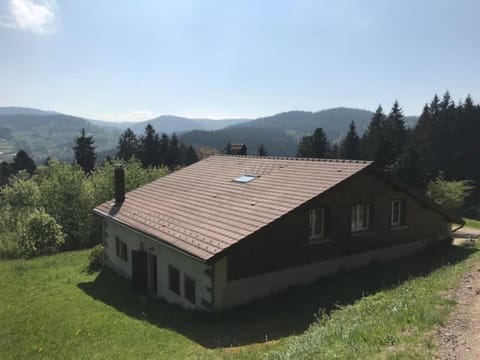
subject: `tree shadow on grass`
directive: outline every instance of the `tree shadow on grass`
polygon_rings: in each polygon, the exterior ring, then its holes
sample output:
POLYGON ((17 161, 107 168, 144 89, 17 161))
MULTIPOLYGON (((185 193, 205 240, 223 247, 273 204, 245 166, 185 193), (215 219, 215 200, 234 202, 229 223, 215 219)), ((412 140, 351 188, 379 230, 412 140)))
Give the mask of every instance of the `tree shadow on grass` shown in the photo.
POLYGON ((255 301, 247 305, 217 313, 207 313, 195 311, 189 311, 154 298, 134 292, 129 281, 124 279, 108 269, 102 270, 94 281, 78 285, 83 291, 95 299, 101 301, 134 318, 141 319, 161 328, 171 329, 208 348, 213 348, 246 345, 303 333, 315 319, 314 315, 321 308, 328 312, 337 306, 350 304, 363 297, 385 289, 394 287, 411 278, 426 275, 442 266, 459 262, 467 258, 477 250, 473 248, 449 245, 438 245, 426 249, 420 253, 385 263, 375 263, 359 269, 321 280, 312 285, 295 287, 269 298, 255 301))

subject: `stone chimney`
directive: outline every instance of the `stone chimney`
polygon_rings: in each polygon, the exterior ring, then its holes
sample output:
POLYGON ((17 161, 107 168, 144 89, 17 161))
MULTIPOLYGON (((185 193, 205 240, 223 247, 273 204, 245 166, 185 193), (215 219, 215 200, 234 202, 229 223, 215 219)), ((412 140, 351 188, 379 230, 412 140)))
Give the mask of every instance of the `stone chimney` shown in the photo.
POLYGON ((120 166, 115 168, 114 173, 114 181, 115 201, 115 205, 121 205, 125 199, 125 175, 123 167, 120 166))

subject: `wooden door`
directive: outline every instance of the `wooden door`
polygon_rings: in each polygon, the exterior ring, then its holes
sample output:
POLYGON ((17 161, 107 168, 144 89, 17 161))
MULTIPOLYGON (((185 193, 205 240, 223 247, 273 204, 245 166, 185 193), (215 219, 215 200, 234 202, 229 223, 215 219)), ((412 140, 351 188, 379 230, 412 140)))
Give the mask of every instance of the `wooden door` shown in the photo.
POLYGON ((157 293, 157 284, 158 280, 157 275, 157 256, 153 255, 154 254, 149 254, 150 261, 150 265, 149 267, 150 271, 149 280, 149 291, 156 295, 157 293))
POLYGON ((141 291, 148 291, 148 253, 141 251, 132 251, 132 281, 134 289, 141 291))

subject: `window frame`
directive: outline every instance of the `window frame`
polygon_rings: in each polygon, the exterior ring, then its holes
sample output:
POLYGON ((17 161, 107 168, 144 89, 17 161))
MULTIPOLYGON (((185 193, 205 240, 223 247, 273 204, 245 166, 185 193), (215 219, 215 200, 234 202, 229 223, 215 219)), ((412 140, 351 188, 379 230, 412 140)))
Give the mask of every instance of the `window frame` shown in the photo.
POLYGON ((325 209, 326 208, 322 207, 320 208, 310 209, 309 212, 309 239, 311 240, 316 239, 320 239, 325 237, 325 209), (320 228, 321 230, 318 234, 316 231, 317 227, 317 223, 319 219, 318 216, 318 212, 322 213, 321 214, 320 219, 320 228))
POLYGON ((193 304, 196 304, 196 284, 195 280, 191 277, 185 274, 184 275, 184 296, 186 300, 193 304), (194 291, 193 292, 192 296, 194 297, 190 298, 190 290, 194 291), (192 288, 188 288, 188 287, 189 282, 190 284, 191 282, 192 288))
POLYGON ((402 221, 403 201, 400 199, 393 199, 391 203, 391 208, 390 225, 393 227, 402 225, 402 221), (396 209, 397 213, 395 213, 395 205, 398 204, 398 208, 396 209), (397 221, 393 221, 395 217, 397 217, 397 221))
POLYGON ((181 283, 180 285, 181 279, 180 274, 180 270, 179 270, 171 265, 168 265, 168 289, 172 292, 180 296, 181 294, 181 283), (175 278, 173 282, 172 281, 172 275, 175 275, 175 278))
POLYGON ((356 203, 352 205, 351 210, 351 224, 350 228, 352 233, 356 233, 364 231, 367 231, 371 229, 371 206, 372 206, 370 202, 364 202, 360 203, 356 203), (366 215, 366 219, 364 219, 360 216, 364 214, 366 215), (359 211, 363 206, 363 212, 359 211))

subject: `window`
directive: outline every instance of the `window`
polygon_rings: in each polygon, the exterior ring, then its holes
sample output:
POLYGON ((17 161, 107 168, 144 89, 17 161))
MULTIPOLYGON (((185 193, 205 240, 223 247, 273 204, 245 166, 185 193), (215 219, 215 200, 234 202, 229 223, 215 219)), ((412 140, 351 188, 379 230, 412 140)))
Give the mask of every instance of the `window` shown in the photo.
POLYGON ((257 176, 247 175, 243 175, 234 179, 235 182, 243 183, 247 183, 253 181, 256 177, 257 176))
POLYGON ((195 295, 195 281, 189 277, 185 275, 184 280, 184 294, 185 298, 193 304, 195 304, 196 300, 195 295))
POLYGON ((180 271, 175 268, 171 266, 169 266, 169 288, 170 290, 178 295, 180 295, 180 271))
POLYGON ((320 209, 313 209, 309 211, 309 238, 311 239, 320 238, 324 236, 325 221, 325 212, 323 208, 318 208, 320 209))
POLYGON ((402 216, 402 210, 403 204, 402 200, 393 200, 391 206, 391 225, 393 226, 397 226, 401 225, 403 221, 402 216))
POLYGON ((128 256, 127 247, 126 243, 122 241, 117 237, 115 237, 116 243, 116 255, 123 260, 128 262, 128 256))
POLYGON ((355 232, 367 230, 370 228, 370 203, 359 203, 361 204, 356 204, 352 206, 351 227, 351 232, 355 232))

